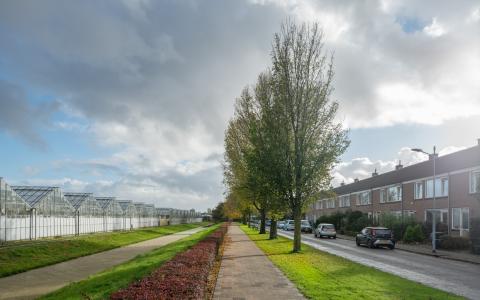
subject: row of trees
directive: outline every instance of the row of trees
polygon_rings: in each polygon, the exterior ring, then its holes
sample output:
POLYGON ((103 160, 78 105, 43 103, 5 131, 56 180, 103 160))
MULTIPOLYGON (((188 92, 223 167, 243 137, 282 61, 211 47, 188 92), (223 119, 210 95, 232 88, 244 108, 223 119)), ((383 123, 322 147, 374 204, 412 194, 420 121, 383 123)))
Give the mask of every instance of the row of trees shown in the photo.
MULTIPOLYGON (((325 54, 322 32, 317 23, 297 25, 293 22, 287 21, 282 25, 280 33, 274 35, 271 56, 271 67, 260 74, 255 85, 245 87, 236 101, 234 117, 230 120, 225 135, 225 152, 224 179, 228 192, 225 204, 227 211, 235 211, 245 219, 254 211, 259 215, 261 220, 260 233, 265 233, 265 221, 268 216, 272 221, 271 228, 276 228, 276 219, 286 213, 293 216, 295 226, 293 252, 301 251, 301 240, 300 223, 303 211, 311 201, 319 198, 330 189, 331 171, 333 165, 348 146, 349 142, 345 131, 340 124, 335 122, 335 116, 338 109, 338 103, 330 99, 333 88, 333 58, 325 54)), ((271 238, 275 238, 276 230, 270 230, 271 238)))

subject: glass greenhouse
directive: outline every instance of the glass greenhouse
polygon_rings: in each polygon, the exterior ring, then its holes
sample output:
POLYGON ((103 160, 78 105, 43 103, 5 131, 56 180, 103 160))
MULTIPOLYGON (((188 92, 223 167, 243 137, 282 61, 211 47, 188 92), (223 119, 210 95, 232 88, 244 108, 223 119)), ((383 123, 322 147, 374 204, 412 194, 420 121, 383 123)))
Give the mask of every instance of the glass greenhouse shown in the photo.
POLYGON ((31 232, 30 239, 67 235, 71 235, 75 234, 75 225, 76 221, 75 214, 75 210, 71 204, 66 200, 60 188, 56 187, 19 186, 12 186, 13 191, 25 201, 31 209, 31 232))
POLYGON ((124 229, 123 224, 123 210, 118 202, 115 197, 97 197, 95 198, 102 210, 103 216, 103 231, 109 231, 120 230, 124 229))
POLYGON ((119 200, 118 202, 122 209, 123 213, 123 225, 125 230, 130 230, 135 228, 139 228, 139 219, 137 215, 137 210, 132 200, 119 200))
POLYGON ((103 231, 104 222, 103 221, 103 211, 99 204, 96 200, 92 193, 64 193, 64 196, 67 201, 71 203, 75 210, 76 223, 76 227, 75 234, 91 233, 103 231))
POLYGON ((121 230, 129 230, 142 227, 165 226, 163 225, 196 222, 202 221, 201 215, 193 210, 182 210, 167 208, 156 208, 153 204, 137 203, 130 200, 121 200, 117 201, 115 197, 96 197, 91 193, 64 193, 57 187, 19 186, 9 186, 0 176, 0 243, 17 240, 24 240, 67 235, 77 235, 98 232, 121 230))

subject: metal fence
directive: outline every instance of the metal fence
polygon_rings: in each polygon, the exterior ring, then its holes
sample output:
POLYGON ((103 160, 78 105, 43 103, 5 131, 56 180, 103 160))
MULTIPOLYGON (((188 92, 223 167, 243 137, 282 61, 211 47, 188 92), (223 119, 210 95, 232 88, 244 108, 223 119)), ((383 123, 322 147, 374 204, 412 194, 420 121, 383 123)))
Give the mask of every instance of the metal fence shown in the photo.
POLYGON ((165 208, 157 208, 150 204, 138 203, 128 200, 118 200, 114 197, 95 197, 90 193, 63 193, 59 187, 10 186, 0 177, 0 244, 10 241, 27 240, 50 237, 86 234, 90 233, 123 230, 131 230, 136 228, 160 226, 174 224, 198 222, 202 220, 201 215, 195 211, 180 210, 165 208))

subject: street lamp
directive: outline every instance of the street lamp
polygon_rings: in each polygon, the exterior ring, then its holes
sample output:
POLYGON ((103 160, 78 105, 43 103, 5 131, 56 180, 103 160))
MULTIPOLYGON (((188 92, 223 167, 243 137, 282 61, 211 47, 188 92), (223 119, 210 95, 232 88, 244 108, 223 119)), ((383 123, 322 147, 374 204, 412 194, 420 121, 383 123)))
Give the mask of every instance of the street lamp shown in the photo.
POLYGON ((434 146, 433 149, 433 154, 428 153, 422 150, 423 149, 415 148, 411 149, 412 151, 417 152, 423 153, 427 155, 433 159, 433 200, 432 221, 432 253, 436 253, 436 200, 436 168, 436 146, 434 146))

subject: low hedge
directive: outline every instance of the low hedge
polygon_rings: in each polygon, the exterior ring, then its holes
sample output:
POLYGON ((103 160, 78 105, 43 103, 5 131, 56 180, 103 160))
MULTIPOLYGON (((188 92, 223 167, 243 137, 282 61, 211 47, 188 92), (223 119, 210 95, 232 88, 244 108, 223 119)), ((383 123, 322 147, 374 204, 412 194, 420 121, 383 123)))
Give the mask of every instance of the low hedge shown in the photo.
POLYGON ((208 278, 213 266, 221 244, 227 231, 227 224, 223 224, 220 228, 200 242, 188 250, 175 256, 175 257, 141 280, 133 283, 129 286, 112 294, 110 298, 114 300, 127 299, 135 300, 146 299, 204 299, 208 282, 208 278))
POLYGON ((421 227, 419 223, 415 225, 408 225, 405 231, 405 233, 403 237, 403 241, 406 243, 422 242, 425 238, 421 227))
POLYGON ((445 235, 440 237, 439 246, 439 248, 449 250, 462 250, 469 249, 470 247, 470 240, 467 238, 461 237, 457 237, 445 235))

